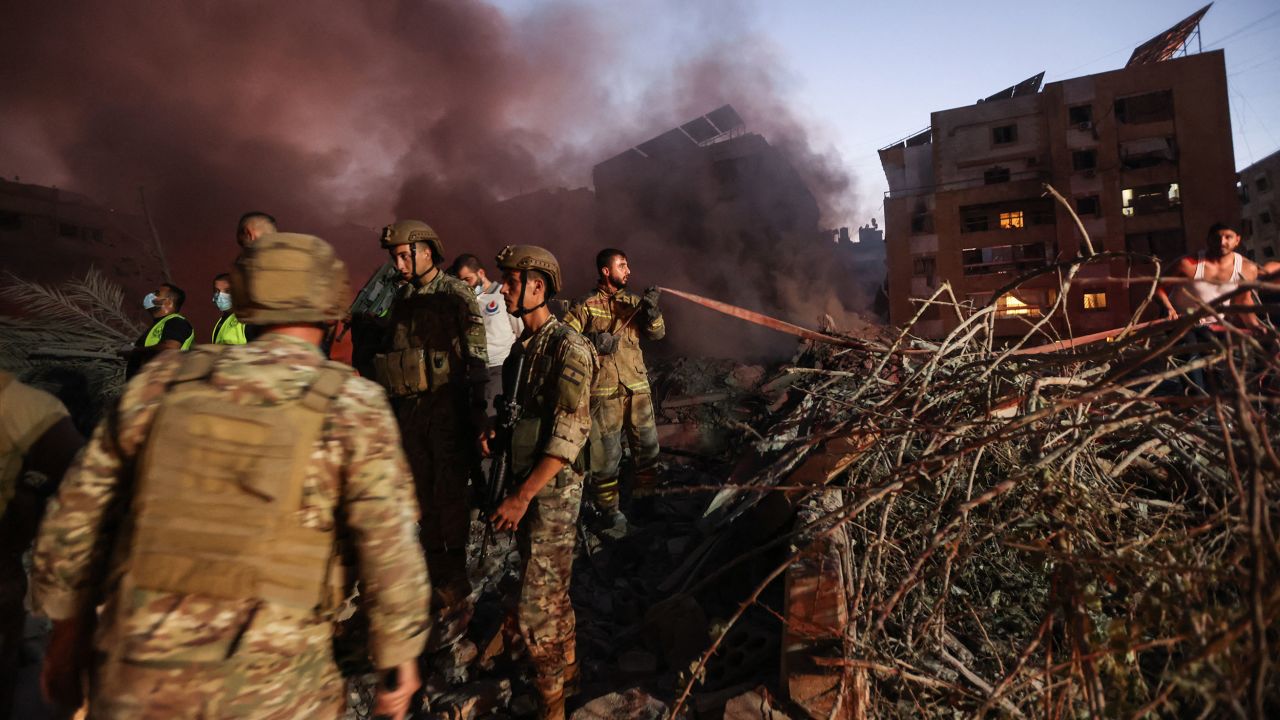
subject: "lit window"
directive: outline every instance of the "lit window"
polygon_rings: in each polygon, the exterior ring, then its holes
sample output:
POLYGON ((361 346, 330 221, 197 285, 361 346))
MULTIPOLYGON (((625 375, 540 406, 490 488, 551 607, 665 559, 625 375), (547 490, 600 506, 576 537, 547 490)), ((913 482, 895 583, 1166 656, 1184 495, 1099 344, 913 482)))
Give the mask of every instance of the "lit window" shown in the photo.
POLYGON ((1028 292, 1023 291, 1024 298, 1020 298, 1012 293, 1001 296, 996 303, 996 318, 1015 317, 1042 317, 1042 304, 1044 300, 1044 293, 1028 292))
POLYGON ((1098 292, 1094 293, 1083 293, 1083 306, 1085 310, 1099 310, 1107 308, 1107 297, 1105 292, 1098 292))
POLYGON ((1015 211, 1011 212, 1002 212, 999 217, 1001 229, 1011 229, 1022 228, 1025 226, 1024 221, 1024 213, 1021 211, 1015 211))

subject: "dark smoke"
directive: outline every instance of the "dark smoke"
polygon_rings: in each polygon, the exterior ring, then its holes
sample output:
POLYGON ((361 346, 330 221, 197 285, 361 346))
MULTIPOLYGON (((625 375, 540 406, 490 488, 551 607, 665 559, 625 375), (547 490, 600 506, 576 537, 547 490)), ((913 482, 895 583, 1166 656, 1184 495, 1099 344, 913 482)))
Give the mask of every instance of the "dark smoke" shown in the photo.
MULTIPOLYGON (((211 277, 234 258, 233 221, 246 209, 268 209, 286 229, 316 232, 336 243, 360 280, 381 260, 374 229, 398 216, 425 219, 440 230, 450 254, 469 250, 487 258, 505 242, 537 242, 553 247, 581 288, 590 280, 589 257, 610 238, 596 238, 591 214, 548 208, 543 218, 535 201, 518 214, 494 210, 494 202, 536 190, 588 184, 592 165, 646 138, 729 101, 738 108, 750 127, 786 153, 817 198, 825 225, 850 219, 850 178, 835 158, 818 150, 798 112, 786 103, 784 72, 737 3, 660 3, 624 10, 555 2, 515 17, 483 3, 436 0, 391 3, 214 1, 174 3, 124 1, 23 3, 10 6, 0 27, 0 174, 80 190, 124 211, 136 212, 138 187, 143 186, 178 284, 185 286, 202 340, 214 314, 206 296, 211 277), (618 70, 640 57, 651 71, 641 82, 618 70), (673 59, 655 61, 650 43, 673 59)), ((747 247, 728 262, 743 263, 754 290, 732 296, 813 325, 815 308, 833 309, 799 278, 764 270, 776 248, 747 247)), ((681 267, 638 266, 636 280, 698 288, 697 249, 673 248, 681 267)), ((653 238, 658 247, 639 254, 649 262, 669 239, 653 238)))

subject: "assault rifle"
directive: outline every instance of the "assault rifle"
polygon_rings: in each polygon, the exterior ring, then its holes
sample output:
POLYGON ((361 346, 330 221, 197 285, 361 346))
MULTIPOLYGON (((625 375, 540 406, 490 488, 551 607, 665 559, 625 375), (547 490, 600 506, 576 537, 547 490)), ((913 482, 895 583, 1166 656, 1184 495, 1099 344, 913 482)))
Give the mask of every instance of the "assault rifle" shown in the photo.
MULTIPOLYGON (((389 260, 373 274, 356 296, 349 309, 349 315, 354 320, 358 318, 381 318, 387 313, 395 297, 397 288, 401 283, 400 273, 389 260)), ((340 341, 351 327, 349 321, 338 337, 340 341)))
POLYGON ((520 348, 515 367, 515 378, 509 395, 505 394, 499 397, 500 403, 494 442, 498 443, 496 452, 492 453, 489 475, 482 499, 482 511, 486 519, 495 512, 507 495, 511 462, 510 453, 511 437, 521 409, 518 400, 521 387, 525 358, 524 349, 520 348))

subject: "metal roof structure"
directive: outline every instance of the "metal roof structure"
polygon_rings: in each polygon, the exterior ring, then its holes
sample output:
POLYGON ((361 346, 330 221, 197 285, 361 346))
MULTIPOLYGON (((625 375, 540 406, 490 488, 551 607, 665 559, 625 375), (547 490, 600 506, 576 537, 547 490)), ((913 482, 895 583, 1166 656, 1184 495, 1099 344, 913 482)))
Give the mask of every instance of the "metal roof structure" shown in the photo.
POLYGON ((1213 4, 1210 3, 1176 24, 1172 27, 1136 48, 1125 67, 1165 61, 1173 57, 1181 50, 1186 55, 1186 46, 1193 36, 1199 45, 1200 35, 1199 23, 1213 4))

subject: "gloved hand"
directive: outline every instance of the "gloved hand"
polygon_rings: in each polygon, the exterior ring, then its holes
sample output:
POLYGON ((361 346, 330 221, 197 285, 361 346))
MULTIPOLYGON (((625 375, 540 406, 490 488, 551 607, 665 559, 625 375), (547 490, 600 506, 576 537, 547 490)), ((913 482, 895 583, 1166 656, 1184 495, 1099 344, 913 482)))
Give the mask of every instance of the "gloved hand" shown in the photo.
POLYGON ((651 312, 656 311, 661 292, 660 288, 656 286, 651 286, 644 291, 641 300, 641 306, 651 312))
POLYGON ((617 351, 618 343, 618 336, 602 330, 601 332, 595 333, 591 339, 596 350, 599 355, 610 355, 617 351))

